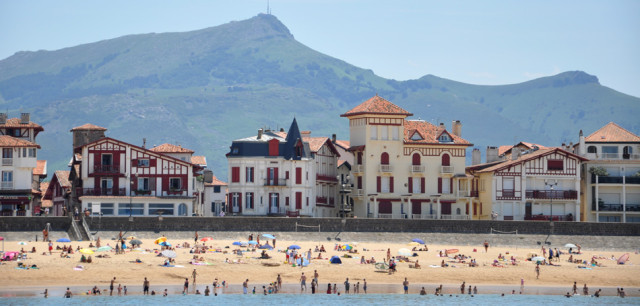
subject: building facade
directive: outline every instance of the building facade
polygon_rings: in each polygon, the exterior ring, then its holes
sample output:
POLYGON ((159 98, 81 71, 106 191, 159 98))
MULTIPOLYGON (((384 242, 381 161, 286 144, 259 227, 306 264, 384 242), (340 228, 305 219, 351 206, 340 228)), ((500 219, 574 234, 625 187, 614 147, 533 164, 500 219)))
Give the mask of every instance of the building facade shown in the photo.
POLYGON ((224 211, 225 215, 227 211, 226 199, 227 201, 227 183, 218 179, 217 177, 213 176, 211 183, 204 183, 204 211, 203 215, 208 217, 215 216, 221 216, 224 211))
POLYGON ((354 155, 354 162, 351 166, 352 179, 354 186, 351 194, 354 203, 353 215, 357 217, 380 218, 443 219, 470 219, 471 181, 465 174, 465 162, 466 150, 471 144, 460 136, 462 124, 458 121, 453 121, 451 132, 447 130, 443 123, 438 126, 419 120, 407 120, 411 113, 376 95, 342 115, 349 119, 351 151, 354 155))
POLYGON ((586 137, 580 132, 579 142, 574 148, 579 155, 589 159, 583 166, 582 171, 584 179, 582 189, 585 195, 582 202, 582 220, 593 222, 640 222, 640 137, 611 122, 586 137))

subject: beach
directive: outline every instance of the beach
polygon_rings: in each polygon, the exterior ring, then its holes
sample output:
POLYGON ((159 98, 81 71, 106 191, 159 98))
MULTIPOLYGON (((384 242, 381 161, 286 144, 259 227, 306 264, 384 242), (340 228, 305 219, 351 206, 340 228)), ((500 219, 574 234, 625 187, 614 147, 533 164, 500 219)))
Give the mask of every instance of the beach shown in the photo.
MULTIPOLYGON (((562 294, 570 290, 576 281, 580 295, 585 282, 591 294, 598 288, 606 288, 604 295, 616 295, 615 287, 623 287, 629 296, 638 296, 640 285, 640 256, 633 250, 582 248, 582 254, 573 254, 574 259, 590 261, 594 255, 599 266, 569 263, 568 247, 552 245, 564 252, 554 266, 540 265, 540 279, 535 278, 535 263, 525 260, 532 254, 542 255, 541 246, 531 242, 531 246, 503 245, 496 243, 498 236, 488 236, 489 247, 486 253, 481 240, 464 244, 431 244, 428 234, 411 234, 417 238, 424 239, 429 251, 418 251, 426 245, 412 245, 408 235, 387 235, 382 238, 343 233, 341 241, 327 240, 328 233, 273 233, 277 237, 275 250, 266 251, 272 259, 259 259, 262 250, 253 250, 249 247, 232 245, 237 241, 248 241, 248 233, 199 233, 199 238, 212 237, 211 241, 197 243, 206 245, 207 253, 191 254, 192 248, 176 247, 188 243, 193 247, 195 233, 163 233, 176 251, 175 267, 162 267, 166 257, 157 256, 161 247, 153 242, 160 234, 147 232, 125 234, 125 239, 132 235, 143 242, 140 249, 127 249, 124 254, 116 255, 113 250, 92 253, 92 263, 80 263, 82 254, 78 252, 62 258, 57 246, 89 248, 90 241, 53 242, 54 250, 50 256, 45 242, 25 241, 26 245, 19 245, 19 241, 5 234, 5 251, 30 251, 35 246, 37 253, 27 253, 27 259, 19 261, 26 266, 36 265, 38 269, 19 269, 16 261, 3 262, 0 271, 4 277, 0 293, 21 292, 27 295, 49 288, 52 292, 71 286, 75 292, 82 293, 95 286, 102 290, 108 289, 112 278, 116 277, 115 288, 120 284, 129 288, 130 294, 140 294, 143 280, 147 276, 152 290, 180 291, 186 277, 193 287, 192 272, 197 271, 196 287, 201 291, 216 278, 229 284, 228 293, 241 293, 241 283, 249 278, 249 287, 261 288, 276 280, 279 273, 285 288, 284 292, 299 293, 300 276, 304 272, 307 277, 307 293, 311 292, 310 283, 316 269, 318 274, 319 292, 326 292, 327 283, 337 283, 340 291, 344 291, 344 282, 348 277, 352 290, 359 281, 361 293, 365 278, 370 292, 385 293, 402 293, 402 282, 406 277, 413 293, 418 293, 421 286, 426 286, 430 295, 442 283, 445 294, 458 292, 461 284, 477 286, 479 293, 508 293, 513 290, 519 291, 524 280, 523 294, 562 294), (360 256, 382 262, 390 249, 391 256, 398 256, 399 249, 410 249, 409 262, 399 261, 397 271, 392 274, 376 269, 375 264, 361 264, 360 256), (311 250, 311 264, 303 267, 285 264, 285 248, 294 244, 300 246, 299 254, 311 250), (463 263, 452 257, 461 253, 476 260, 478 267, 469 267, 469 257, 463 263), (354 252, 335 250, 336 244, 353 246, 354 252), (618 265, 616 260, 628 252, 630 260, 624 265, 618 265), (328 259, 338 255, 343 264, 331 264, 328 259), (319 253, 314 250, 322 245, 327 251, 320 253, 323 259, 316 259, 319 253), (440 251, 445 251, 450 250, 448 257, 440 257, 440 251), (246 251, 241 255, 233 254, 236 249, 246 251), (419 260, 420 269, 410 268, 419 260), (194 256, 203 261, 192 262, 194 256), (501 254, 506 260, 497 260, 501 254), (106 254, 110 258, 97 258, 106 254), (443 259, 447 267, 441 267, 443 259), (510 258, 515 257, 515 266, 510 258)), ((118 233, 101 233, 101 246, 115 246, 118 233)), ((255 232, 253 237, 260 238, 260 243, 273 240, 260 237, 265 233, 255 232)))

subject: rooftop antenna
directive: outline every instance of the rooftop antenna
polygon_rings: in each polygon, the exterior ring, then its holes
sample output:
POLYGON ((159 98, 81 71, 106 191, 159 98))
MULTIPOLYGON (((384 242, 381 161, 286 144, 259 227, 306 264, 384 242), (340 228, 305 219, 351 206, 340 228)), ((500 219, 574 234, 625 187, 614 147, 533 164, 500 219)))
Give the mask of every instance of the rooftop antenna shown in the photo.
POLYGON ((271 15, 270 4, 269 0, 267 2, 267 14, 270 15, 271 15))

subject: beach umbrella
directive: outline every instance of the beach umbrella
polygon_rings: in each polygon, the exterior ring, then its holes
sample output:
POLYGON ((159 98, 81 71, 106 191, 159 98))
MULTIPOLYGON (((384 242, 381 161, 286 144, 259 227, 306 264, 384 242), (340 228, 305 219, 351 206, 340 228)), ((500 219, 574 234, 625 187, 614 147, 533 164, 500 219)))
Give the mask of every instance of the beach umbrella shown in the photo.
POLYGON ((199 240, 203 242, 214 240, 213 239, 212 237, 205 237, 199 240))
POLYGON ((171 258, 175 258, 177 256, 176 252, 175 252, 171 250, 164 250, 166 251, 162 251, 161 254, 165 257, 171 258))
POLYGON ((78 252, 85 254, 92 254, 95 252, 89 249, 82 249, 78 252))
POLYGON ((102 252, 107 251, 111 251, 113 248, 110 246, 103 246, 99 248, 95 251, 102 252))
POLYGON ((297 245, 291 245, 287 248, 292 249, 301 249, 301 247, 297 245))
POLYGON ((413 242, 416 242, 420 244, 425 244, 425 243, 422 239, 416 238, 412 239, 413 242))
POLYGON ((540 256, 535 257, 531 258, 531 261, 534 262, 544 262, 545 260, 545 258, 540 256))
POLYGON ((134 239, 130 241, 130 244, 133 245, 141 245, 142 243, 143 242, 137 239, 134 239))
POLYGON ((569 244, 565 244, 564 247, 567 248, 574 248, 578 247, 574 244, 568 243, 569 244))
POLYGON ((454 254, 459 252, 459 250, 457 249, 446 249, 445 252, 447 254, 454 254))
POLYGON ((18 245, 27 245, 27 242, 21 241, 22 242, 18 242, 18 245))
POLYGON ((71 240, 67 238, 61 238, 55 241, 59 242, 71 242, 71 240))
POLYGON ((405 248, 402 248, 398 250, 398 254, 402 256, 409 256, 411 255, 411 251, 410 250, 405 248))
POLYGON ((270 245, 266 244, 261 246, 260 245, 259 249, 264 249, 271 250, 274 248, 270 245))
POLYGON ((269 239, 275 239, 276 237, 274 235, 270 234, 264 234, 261 236, 269 239))
POLYGON ((417 242, 411 242, 406 245, 413 246, 418 246, 421 244, 417 242))
POLYGON ((167 238, 165 237, 159 237, 161 238, 157 238, 154 242, 156 244, 160 244, 162 242, 166 242, 167 240, 167 238))
POLYGON ((241 242, 237 241, 236 241, 231 244, 234 245, 240 246, 241 244, 241 242))
POLYGON ((168 242, 165 241, 158 244, 162 246, 167 246, 167 247, 172 245, 168 242))
POLYGON ((252 240, 248 242, 248 244, 253 245, 257 245, 258 244, 257 241, 252 240))

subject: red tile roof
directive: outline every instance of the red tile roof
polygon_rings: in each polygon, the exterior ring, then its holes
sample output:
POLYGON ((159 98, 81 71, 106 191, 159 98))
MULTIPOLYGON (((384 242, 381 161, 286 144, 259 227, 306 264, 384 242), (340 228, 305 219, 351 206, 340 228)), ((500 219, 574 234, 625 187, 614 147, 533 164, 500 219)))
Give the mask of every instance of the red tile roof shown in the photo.
POLYGON ((585 142, 640 142, 640 137, 634 134, 614 123, 611 122, 585 138, 585 142))
POLYGON ((45 160, 37 160, 36 166, 37 167, 32 170, 33 175, 37 175, 41 176, 44 175, 46 176, 47 172, 46 174, 47 161, 45 160))
POLYGON ((564 150, 560 148, 547 148, 543 149, 540 149, 536 151, 526 154, 521 155, 515 160, 508 159, 489 167, 487 167, 477 172, 481 173, 497 171, 506 168, 510 166, 519 164, 554 152, 561 152, 580 160, 584 161, 588 160, 584 158, 564 150))
POLYGON ((212 183, 205 183, 206 186, 215 186, 213 185, 222 186, 227 186, 227 183, 218 179, 216 176, 213 176, 213 180, 212 183))
POLYGON ((341 147, 346 150, 347 149, 350 147, 350 141, 342 140, 337 140, 336 139, 335 144, 341 147))
POLYGON ((201 165, 206 166, 207 164, 206 157, 204 156, 191 156, 191 160, 190 160, 192 164, 201 165))
POLYGON ((453 144, 460 145, 471 145, 471 143, 464 139, 451 133, 440 127, 434 125, 428 122, 419 120, 404 120, 404 143, 421 144, 442 144, 437 140, 442 133, 446 132, 453 139, 453 144), (417 131, 423 139, 421 140, 412 140, 411 138, 417 131))
POLYGON ((72 128, 70 131, 89 130, 93 130, 104 131, 108 130, 106 128, 98 126, 93 124, 88 123, 77 127, 72 128))
POLYGON ((70 171, 60 170, 56 171, 55 170, 55 175, 57 178, 59 185, 63 187, 71 187, 71 183, 69 181, 69 177, 70 171))
POLYGON ((25 124, 21 123, 21 119, 19 118, 8 118, 5 124, 0 124, 0 128, 33 128, 37 131, 44 131, 43 127, 37 124, 30 121, 28 124, 25 124))
POLYGON ((1 135, 3 136, 0 136, 0 147, 33 147, 40 148, 39 144, 22 139, 9 136, 5 135, 1 135))
POLYGON ((41 182, 40 185, 40 189, 42 193, 43 198, 47 190, 50 183, 48 182, 41 182))
POLYGON ((160 153, 194 153, 194 151, 180 146, 173 145, 173 144, 166 143, 161 145, 160 145, 150 149, 152 151, 160 153))
POLYGON ((413 114, 405 110, 383 98, 377 95, 373 97, 341 115, 341 117, 348 117, 363 114, 372 114, 393 115, 397 115, 412 116, 413 114))
POLYGON ((538 144, 526 142, 521 142, 513 146, 505 145, 499 147, 498 150, 498 155, 501 156, 505 154, 510 154, 512 148, 515 147, 519 147, 526 150, 533 149, 535 145, 539 149, 543 149, 548 148, 548 147, 538 144))

